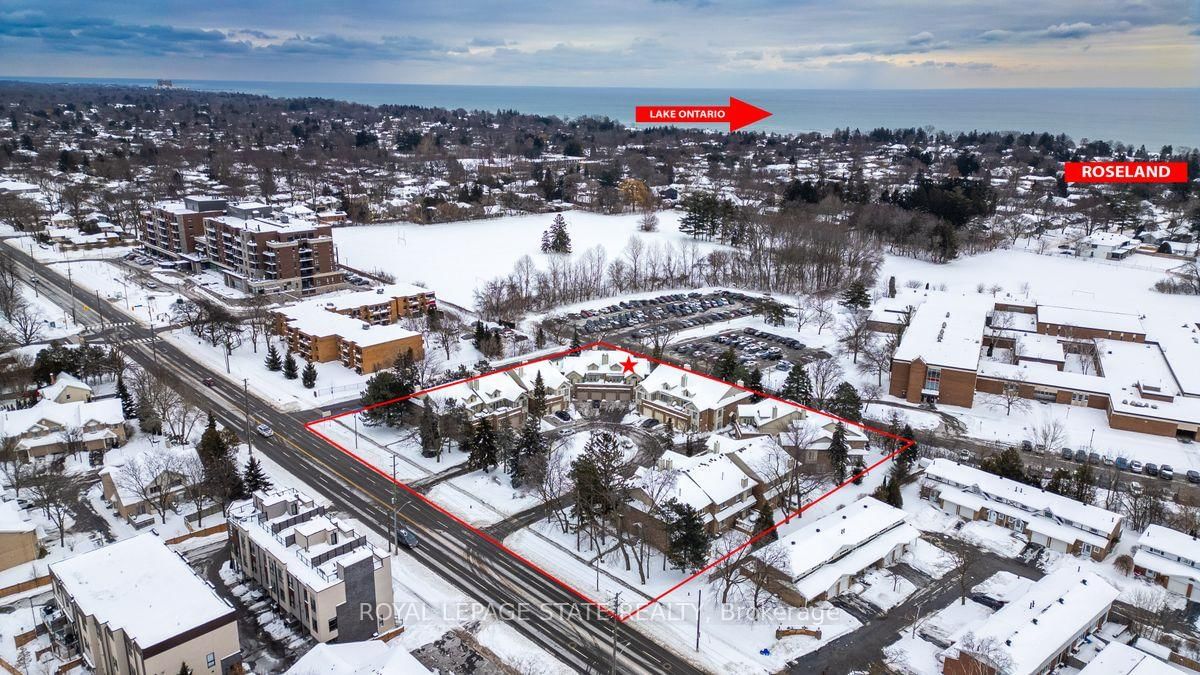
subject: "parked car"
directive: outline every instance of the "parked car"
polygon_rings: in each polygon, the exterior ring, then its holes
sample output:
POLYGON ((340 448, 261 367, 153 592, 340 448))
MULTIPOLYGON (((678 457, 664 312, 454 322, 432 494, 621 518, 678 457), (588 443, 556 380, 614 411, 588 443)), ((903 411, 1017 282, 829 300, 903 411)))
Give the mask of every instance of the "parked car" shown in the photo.
POLYGON ((1159 477, 1165 480, 1173 480, 1174 474, 1173 468, 1169 465, 1165 464, 1159 468, 1159 477))
POLYGON ((1143 463, 1137 460, 1131 460, 1129 464, 1129 470, 1134 473, 1142 473, 1143 469, 1143 463))
POLYGON ((1074 456, 1074 460, 1080 463, 1086 463, 1088 459, 1088 453, 1083 449, 1076 449, 1074 456))
POLYGON ((1095 464, 1099 464, 1103 461, 1101 456, 1098 452, 1092 451, 1088 455, 1088 463, 1095 464))
POLYGON ((960 451, 959 456, 959 462, 961 463, 968 464, 972 462, 972 456, 969 452, 965 451, 960 451))
POLYGON ((1118 456, 1115 461, 1115 465, 1118 470, 1124 471, 1129 469, 1129 460, 1122 456, 1118 456))
POLYGON ((1109 455, 1105 455, 1102 461, 1105 466, 1114 466, 1114 459, 1109 455))
POLYGON ((1142 494, 1143 490, 1142 486, 1139 482, 1135 481, 1131 481, 1128 485, 1128 491, 1134 495, 1138 495, 1142 494))
POLYGON ((1195 484, 1200 484, 1200 472, 1193 470, 1188 470, 1186 473, 1186 477, 1189 482, 1195 484))
POLYGON ((1022 451, 1029 452, 1033 451, 1033 444, 1028 440, 1023 440, 1020 447, 1022 451))
POLYGON ((1151 476, 1157 476, 1159 472, 1159 468, 1157 464, 1153 463, 1146 463, 1144 466, 1144 474, 1151 476))
POLYGON ((566 411, 560 410, 554 413, 554 416, 561 420, 565 422, 571 421, 570 415, 566 411))
POLYGON ((1070 460, 1073 458, 1074 454, 1073 450, 1069 448, 1065 447, 1060 450, 1060 455, 1063 460, 1070 460))
POLYGON ((396 531, 396 543, 402 547, 411 550, 419 547, 419 540, 407 527, 399 526, 396 531))
POLYGON ((273 437, 274 433, 271 427, 264 423, 265 424, 260 424, 255 427, 255 431, 261 436, 265 438, 273 437))

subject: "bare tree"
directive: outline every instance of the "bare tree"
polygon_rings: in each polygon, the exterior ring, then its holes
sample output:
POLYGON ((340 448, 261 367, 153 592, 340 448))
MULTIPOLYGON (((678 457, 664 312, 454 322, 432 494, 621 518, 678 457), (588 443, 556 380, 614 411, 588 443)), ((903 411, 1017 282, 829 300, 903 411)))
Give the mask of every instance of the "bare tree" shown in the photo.
POLYGON ((814 298, 810 301, 809 308, 812 322, 818 326, 818 336, 827 328, 833 324, 836 318, 836 314, 834 310, 834 303, 830 300, 826 298, 814 298))
POLYGON ((19 448, 19 439, 14 436, 5 436, 0 441, 0 473, 3 477, 6 485, 19 497, 22 489, 27 487, 32 477, 33 469, 32 465, 22 460, 19 448))
POLYGON ((8 318, 16 338, 22 346, 27 346, 39 341, 43 335, 44 325, 44 317, 38 309, 26 304, 20 304, 8 318))
POLYGON ((61 442, 66 452, 75 458, 83 448, 86 432, 82 427, 71 425, 67 425, 60 429, 58 433, 61 442))
POLYGON ((881 339, 873 336, 862 348, 862 360, 857 365, 859 371, 865 374, 876 374, 878 386, 882 386, 882 375, 886 372, 890 372, 893 357, 897 343, 892 335, 881 339))
POLYGON ((43 513, 58 529, 60 546, 65 543, 65 530, 66 522, 79 498, 82 487, 82 483, 77 476, 58 470, 47 468, 36 471, 28 484, 35 503, 43 513))
POLYGON ((960 603, 965 605, 969 589, 969 574, 971 570, 984 556, 983 551, 975 545, 957 538, 948 538, 944 541, 943 546, 954 565, 947 574, 957 580, 960 593, 960 603))
POLYGON ((813 388, 814 397, 819 405, 824 405, 829 399, 838 385, 844 378, 844 372, 835 358, 823 358, 809 364, 808 369, 813 388))
POLYGON ((180 461, 178 469, 184 483, 183 494, 195 509, 198 527, 203 525, 203 514, 205 506, 210 502, 209 495, 209 486, 206 480, 207 476, 205 466, 197 453, 189 453, 180 461))
POLYGON ((957 671, 967 675, 994 675, 998 673, 1006 673, 1012 670, 1012 659, 1005 647, 996 637, 981 638, 973 632, 969 632, 958 641, 955 646, 960 652, 964 652, 972 656, 969 661, 958 663, 961 669, 957 671))
POLYGON ((1063 446, 1069 440, 1065 424, 1062 420, 1056 417, 1046 417, 1033 428, 1031 442, 1034 447, 1039 448, 1048 454, 1063 446))
POLYGON ((244 323, 247 335, 252 345, 252 351, 257 354, 257 348, 260 338, 264 338, 270 334, 273 319, 269 308, 272 303, 268 296, 261 294, 254 294, 247 301, 245 307, 244 323))
POLYGON ((118 469, 116 480, 118 486, 147 504, 157 512, 163 522, 166 523, 166 512, 171 509, 178 495, 177 487, 183 482, 182 462, 178 454, 162 448, 156 448, 129 459, 118 469))
POLYGON ((1022 388, 1025 383, 1024 377, 1016 375, 1003 381, 999 393, 990 395, 988 399, 992 406, 1006 410, 1006 416, 1010 416, 1013 410, 1020 412, 1028 412, 1032 409, 1031 400, 1022 396, 1022 388))
POLYGON ((778 506, 784 518, 801 508, 806 498, 824 484, 828 477, 815 473, 804 471, 801 458, 806 449, 810 448, 819 436, 818 430, 811 424, 799 422, 790 425, 782 432, 772 437, 772 443, 752 468, 771 486, 781 486, 778 506))
POLYGON ((450 359, 459 346, 463 325, 457 317, 443 312, 433 332, 434 343, 444 352, 446 361, 450 359))

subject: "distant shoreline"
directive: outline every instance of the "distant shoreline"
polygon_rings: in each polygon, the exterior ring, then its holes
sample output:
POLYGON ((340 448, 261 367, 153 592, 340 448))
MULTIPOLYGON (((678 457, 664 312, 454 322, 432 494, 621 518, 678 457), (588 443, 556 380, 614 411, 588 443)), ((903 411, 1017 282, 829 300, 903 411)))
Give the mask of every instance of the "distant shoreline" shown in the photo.
MULTIPOLYGON (((1200 147, 1200 124, 1194 110, 1200 109, 1200 88, 800 89, 732 89, 335 83, 237 80, 172 79, 176 88, 204 92, 229 92, 284 98, 324 98, 368 105, 408 105, 479 110, 518 110, 525 113, 564 117, 603 116, 631 125, 635 104, 720 104, 731 94, 771 111, 775 115, 748 130, 784 133, 829 133, 836 129, 857 129, 927 127, 949 132, 994 131, 1065 133, 1078 143, 1083 139, 1119 142, 1157 152, 1161 146, 1200 147)), ((3 82, 154 87, 158 80, 150 78, 0 77, 3 82)))

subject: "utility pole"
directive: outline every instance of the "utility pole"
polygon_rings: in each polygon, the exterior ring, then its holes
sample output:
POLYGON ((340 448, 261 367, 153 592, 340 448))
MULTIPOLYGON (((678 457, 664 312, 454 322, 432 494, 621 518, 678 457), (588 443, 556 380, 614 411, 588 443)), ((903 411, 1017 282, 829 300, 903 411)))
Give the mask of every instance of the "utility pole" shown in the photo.
POLYGON ((393 551, 393 546, 397 533, 396 490, 396 456, 394 452, 392 454, 392 461, 391 510, 391 530, 389 534, 389 552, 393 551))
POLYGON ((252 440, 250 428, 249 398, 248 395, 248 378, 244 378, 244 431, 248 448, 248 455, 252 457, 252 440))
POLYGON ((617 641, 617 629, 619 621, 616 617, 621 614, 620 603, 620 598, 621 592, 619 591, 614 595, 613 608, 614 614, 610 618, 612 622, 611 657, 610 664, 610 675, 616 675, 617 641))
POLYGON ((698 588, 697 614, 696 633, 696 651, 700 652, 701 623, 702 601, 702 588, 698 588))
POLYGON ((353 413, 352 417, 354 429, 355 447, 356 451, 359 447, 359 436, 357 427, 358 413, 353 413))
POLYGON ((77 323, 76 308, 72 272, 72 267, 68 258, 67 268, 68 270, 69 292, 69 298, 71 313, 71 318, 72 322, 77 323))

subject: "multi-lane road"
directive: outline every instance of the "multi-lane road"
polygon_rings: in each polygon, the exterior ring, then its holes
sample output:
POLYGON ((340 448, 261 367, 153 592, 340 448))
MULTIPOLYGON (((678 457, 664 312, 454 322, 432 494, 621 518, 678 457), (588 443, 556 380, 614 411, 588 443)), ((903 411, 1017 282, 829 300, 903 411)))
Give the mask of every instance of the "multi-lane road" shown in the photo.
MULTIPOLYGON (((420 535, 421 547, 397 554, 411 557, 435 572, 477 604, 468 611, 490 608, 516 631, 576 671, 588 673, 702 673, 698 658, 688 659, 654 641, 628 623, 617 623, 567 590, 458 524, 446 515, 393 486, 391 482, 306 431, 302 425, 320 417, 320 411, 282 412, 251 395, 248 399, 252 424, 266 423, 276 431, 271 439, 256 437, 252 446, 339 508, 390 539, 393 495, 396 500, 397 517, 420 535)), ((219 423, 241 431, 244 426, 243 383, 232 381, 163 340, 119 308, 98 299, 94 292, 70 286, 67 279, 17 248, 0 244, 0 255, 12 256, 26 275, 38 275, 42 292, 66 309, 73 309, 80 323, 90 326, 96 338, 120 347, 127 356, 143 367, 155 366, 174 387, 188 390, 206 403, 219 423), (213 378, 216 386, 204 386, 204 378, 213 378)), ((425 611, 462 613, 464 608, 425 607, 425 611)))

